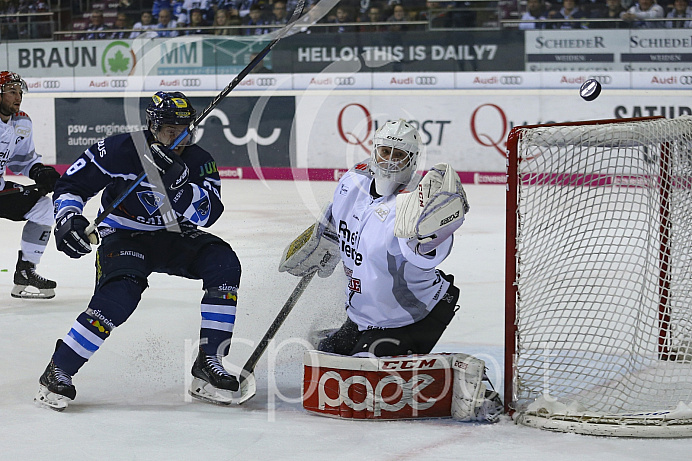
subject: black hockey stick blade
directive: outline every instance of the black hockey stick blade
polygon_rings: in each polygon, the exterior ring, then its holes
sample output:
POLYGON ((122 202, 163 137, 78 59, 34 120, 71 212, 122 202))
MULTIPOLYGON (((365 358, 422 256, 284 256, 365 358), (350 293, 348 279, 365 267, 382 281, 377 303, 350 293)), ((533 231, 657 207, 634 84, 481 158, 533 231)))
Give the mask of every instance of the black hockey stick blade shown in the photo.
POLYGON ((256 390, 256 381, 254 375, 254 369, 257 363, 264 353, 268 345, 274 337, 316 273, 316 270, 304 276, 303 276, 293 291, 259 343, 244 365, 239 378, 240 382, 240 396, 233 399, 233 403, 239 405, 254 397, 256 390))

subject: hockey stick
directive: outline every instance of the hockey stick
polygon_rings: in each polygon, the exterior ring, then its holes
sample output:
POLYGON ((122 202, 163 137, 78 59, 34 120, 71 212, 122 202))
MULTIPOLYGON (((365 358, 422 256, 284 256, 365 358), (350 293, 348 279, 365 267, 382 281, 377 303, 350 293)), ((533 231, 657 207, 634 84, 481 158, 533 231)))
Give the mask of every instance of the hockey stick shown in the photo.
POLYGON ((22 186, 5 189, 0 192, 0 196, 7 196, 25 192, 26 191, 38 191, 42 187, 37 184, 33 184, 28 186, 22 186))
MULTIPOLYGON (((218 105, 257 65, 271 50, 289 31, 297 21, 302 13, 305 4, 305 0, 299 0, 299 1, 290 19, 285 26, 281 29, 273 40, 261 51, 250 62, 212 101, 189 125, 174 141, 169 149, 175 149, 218 105)), ((98 240, 95 234, 96 227, 121 204, 138 185, 146 178, 147 174, 144 170, 135 179, 130 186, 114 199, 85 230, 86 235, 88 236, 92 244, 96 244, 98 240)))
POLYGON ((232 399, 232 403, 240 405, 255 396, 256 392, 256 381, 254 375, 254 369, 257 363, 291 311, 302 294, 316 273, 316 270, 302 277, 297 285, 257 346, 244 365, 240 375, 240 397, 232 399))

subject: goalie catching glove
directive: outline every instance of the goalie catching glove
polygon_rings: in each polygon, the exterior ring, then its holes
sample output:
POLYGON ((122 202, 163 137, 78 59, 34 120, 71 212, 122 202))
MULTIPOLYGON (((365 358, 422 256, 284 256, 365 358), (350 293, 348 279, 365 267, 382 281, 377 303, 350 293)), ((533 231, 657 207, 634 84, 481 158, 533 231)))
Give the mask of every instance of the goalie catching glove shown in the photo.
POLYGON ((417 254, 426 254, 431 252, 457 230, 464 221, 465 214, 469 211, 470 207, 458 175, 448 164, 441 163, 435 165, 422 179, 417 188, 417 192, 399 194, 396 198, 396 212, 394 233, 396 237, 409 239, 407 243, 417 254))
POLYGON ((330 276, 333 272, 340 259, 337 233, 330 221, 331 215, 331 203, 323 209, 320 219, 306 230, 285 248, 279 267, 280 272, 287 271, 289 274, 302 277, 314 271, 322 278, 330 276))

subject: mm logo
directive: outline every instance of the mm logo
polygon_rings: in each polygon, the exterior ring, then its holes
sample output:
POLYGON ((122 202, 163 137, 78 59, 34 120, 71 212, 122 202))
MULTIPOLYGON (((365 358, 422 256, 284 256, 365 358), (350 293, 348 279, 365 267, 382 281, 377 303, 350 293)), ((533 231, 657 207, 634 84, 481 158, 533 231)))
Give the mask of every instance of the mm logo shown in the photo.
POLYGON ((175 40, 169 40, 163 41, 160 45, 160 66, 167 66, 190 65, 198 67, 202 67, 201 39, 196 39, 193 41, 187 40, 183 41, 175 40))
POLYGON ((105 48, 101 57, 101 70, 105 76, 115 75, 120 76, 133 74, 132 73, 136 64, 136 58, 134 53, 127 42, 118 40, 112 42, 105 48))

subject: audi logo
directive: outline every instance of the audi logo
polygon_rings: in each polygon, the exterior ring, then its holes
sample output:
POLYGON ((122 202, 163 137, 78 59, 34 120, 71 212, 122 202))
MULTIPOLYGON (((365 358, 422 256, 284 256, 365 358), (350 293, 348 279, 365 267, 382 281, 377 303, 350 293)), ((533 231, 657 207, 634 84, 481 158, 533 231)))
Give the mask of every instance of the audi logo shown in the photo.
POLYGON ((259 86, 273 86, 277 83, 275 78, 267 77, 263 77, 261 78, 256 78, 256 85, 259 86))
POLYGON ((511 75, 513 76, 504 76, 500 77, 500 83, 504 85, 520 85, 524 82, 522 76, 518 76, 511 75))
POLYGON ((110 87, 113 88, 127 88, 129 82, 125 79, 113 79, 111 80, 110 81, 110 87))
POLYGON ((607 75, 591 75, 587 78, 597 80, 599 83, 608 85, 612 83, 612 77, 607 75))
POLYGON ((415 78, 415 83, 418 85, 435 85, 437 82, 437 78, 433 76, 419 76, 415 78))
POLYGON ((351 86, 355 85, 355 78, 353 77, 336 77, 334 81, 336 85, 341 86, 351 86))
POLYGON ((42 87, 46 89, 55 89, 60 88, 60 81, 52 80, 44 80, 42 83, 42 87))
POLYGON ((195 78, 185 78, 187 79, 182 79, 182 86, 191 87, 197 87, 201 86, 201 79, 195 78))
POLYGON ((692 85, 692 75, 684 75, 680 76, 680 83, 684 85, 692 85))

